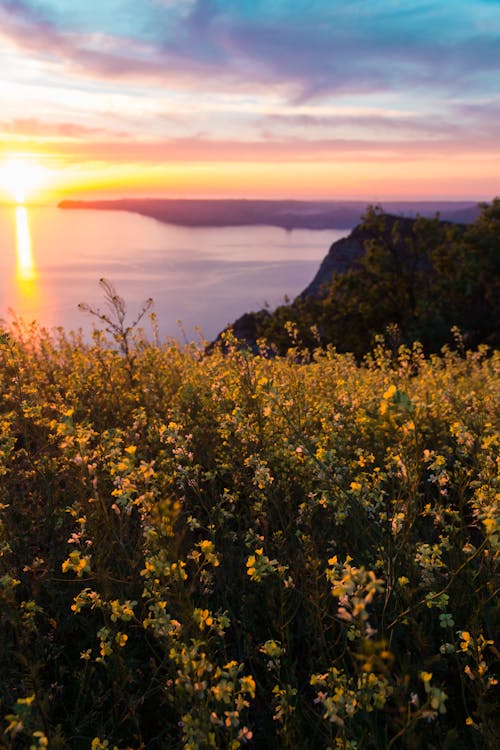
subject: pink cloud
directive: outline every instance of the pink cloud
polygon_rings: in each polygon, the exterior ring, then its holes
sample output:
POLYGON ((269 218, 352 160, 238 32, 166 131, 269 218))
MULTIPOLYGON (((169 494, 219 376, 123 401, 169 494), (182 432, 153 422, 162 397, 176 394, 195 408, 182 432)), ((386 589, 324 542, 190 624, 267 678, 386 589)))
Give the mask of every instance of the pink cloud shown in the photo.
MULTIPOLYGON (((113 134, 108 130, 101 128, 86 126, 78 123, 64 122, 55 123, 43 121, 32 117, 26 118, 18 118, 0 123, 0 132, 21 136, 48 138, 61 137, 65 138, 80 139, 90 137, 101 136, 106 133, 107 137, 113 134)), ((125 135, 116 133, 116 135, 125 135)))
MULTIPOLYGON (((58 134, 65 132, 79 135, 75 141, 63 140, 57 143, 57 154, 72 161, 100 161, 110 163, 138 163, 151 165, 186 162, 260 162, 291 163, 328 161, 343 162, 356 161, 375 162, 418 161, 424 158, 450 159, 465 152, 478 155, 500 155, 500 150, 489 142, 479 141, 472 146, 464 141, 431 141, 427 139, 414 140, 409 144, 400 140, 324 139, 307 140, 302 138, 274 139, 247 141, 212 139, 201 136, 151 140, 145 141, 121 134, 109 135, 105 138, 88 138, 89 133, 100 136, 100 132, 63 123, 47 132, 58 134)), ((27 137, 24 148, 40 152, 40 127, 32 136, 32 141, 27 137)))

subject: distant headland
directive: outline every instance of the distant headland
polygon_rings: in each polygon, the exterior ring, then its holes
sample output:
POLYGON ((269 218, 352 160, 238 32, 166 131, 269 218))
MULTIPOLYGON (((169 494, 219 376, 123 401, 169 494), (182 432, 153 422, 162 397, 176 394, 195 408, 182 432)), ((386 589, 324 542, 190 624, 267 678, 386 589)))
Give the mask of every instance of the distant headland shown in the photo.
MULTIPOLYGON (((129 198, 110 200, 64 200, 57 205, 62 209, 75 209, 125 211, 140 214, 165 223, 193 227, 253 226, 257 225, 274 226, 289 230, 296 229, 350 229, 357 225, 367 208, 369 201, 310 201, 288 200, 224 199, 180 199, 129 198)), ((454 222, 467 223, 475 220, 479 213, 478 204, 472 201, 384 201, 382 207, 386 212, 412 218, 416 216, 433 217, 438 213, 442 219, 454 222)))

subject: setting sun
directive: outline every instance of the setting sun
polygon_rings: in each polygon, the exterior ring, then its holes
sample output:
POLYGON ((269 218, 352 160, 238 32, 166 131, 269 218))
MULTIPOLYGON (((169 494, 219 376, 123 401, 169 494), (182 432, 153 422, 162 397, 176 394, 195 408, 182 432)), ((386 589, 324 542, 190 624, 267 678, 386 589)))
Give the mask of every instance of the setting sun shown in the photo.
POLYGON ((13 155, 6 158, 0 165, 0 187, 1 191, 19 204, 23 203, 30 199, 36 194, 38 190, 46 185, 48 170, 29 155, 13 155))

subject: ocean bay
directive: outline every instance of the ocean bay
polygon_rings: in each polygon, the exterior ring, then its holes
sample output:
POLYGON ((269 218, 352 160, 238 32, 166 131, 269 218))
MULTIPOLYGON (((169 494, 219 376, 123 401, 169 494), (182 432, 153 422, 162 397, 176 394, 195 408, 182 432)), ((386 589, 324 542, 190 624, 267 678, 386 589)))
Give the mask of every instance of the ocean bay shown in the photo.
POLYGON ((161 337, 181 336, 180 320, 187 339, 212 338, 224 327, 245 312, 261 308, 266 303, 273 307, 281 303, 286 295, 293 297, 308 285, 332 243, 347 234, 347 230, 288 230, 266 226, 253 226, 205 228, 176 226, 131 213, 114 211, 62 211, 54 207, 0 207, 0 318, 8 323, 14 314, 28 322, 35 320, 47 327, 63 326, 68 330, 82 328, 87 334, 95 322, 77 308, 81 302, 104 309, 104 301, 98 281, 105 277, 125 300, 131 321, 145 299, 152 297, 161 337))

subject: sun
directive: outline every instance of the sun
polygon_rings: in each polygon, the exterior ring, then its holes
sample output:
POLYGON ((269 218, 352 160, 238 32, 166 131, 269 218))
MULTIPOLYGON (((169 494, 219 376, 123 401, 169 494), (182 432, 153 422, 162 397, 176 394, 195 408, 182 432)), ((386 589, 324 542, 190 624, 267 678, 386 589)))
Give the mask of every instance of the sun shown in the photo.
POLYGON ((39 189, 43 187, 47 180, 47 170, 30 155, 16 155, 7 156, 0 164, 0 189, 18 204, 22 204, 31 198, 39 189))

